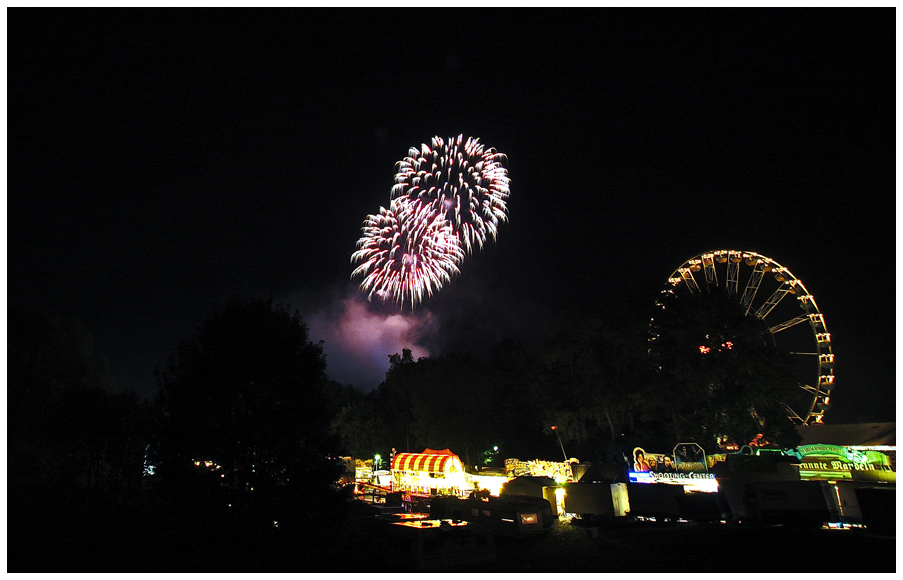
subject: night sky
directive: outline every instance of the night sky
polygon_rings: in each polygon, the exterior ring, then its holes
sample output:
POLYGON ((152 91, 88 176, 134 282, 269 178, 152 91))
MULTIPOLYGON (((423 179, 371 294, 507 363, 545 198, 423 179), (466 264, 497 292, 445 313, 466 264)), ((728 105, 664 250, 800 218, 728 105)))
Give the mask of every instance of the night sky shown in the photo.
POLYGON ((264 295, 301 310, 314 341, 324 340, 330 377, 368 391, 384 378, 389 355, 411 346, 417 356, 468 349, 481 354, 505 336, 539 345, 561 307, 575 302, 613 303, 664 281, 683 261, 711 249, 758 251, 790 269, 814 295, 832 336, 837 380, 826 422, 895 421, 895 18, 894 9, 814 10, 743 9, 397 10, 351 8, 278 10, 8 10, 8 304, 47 309, 79 320, 93 333, 95 350, 109 359, 117 388, 154 395, 153 369, 232 295, 264 295), (411 316, 366 306, 350 279, 352 254, 365 216, 388 204, 396 160, 432 137, 473 136, 506 154, 511 186, 508 223, 501 226, 498 239, 467 260, 461 276, 411 316))

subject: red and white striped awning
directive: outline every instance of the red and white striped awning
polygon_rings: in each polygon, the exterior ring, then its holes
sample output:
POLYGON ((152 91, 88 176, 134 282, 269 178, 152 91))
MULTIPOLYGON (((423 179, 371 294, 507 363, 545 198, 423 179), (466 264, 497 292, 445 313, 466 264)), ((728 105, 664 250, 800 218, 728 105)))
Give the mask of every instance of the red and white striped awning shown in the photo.
POLYGON ((450 454, 422 453, 400 453, 394 456, 391 466, 391 470, 402 471, 437 472, 455 471, 461 468, 455 464, 460 464, 460 460, 456 455, 450 454))

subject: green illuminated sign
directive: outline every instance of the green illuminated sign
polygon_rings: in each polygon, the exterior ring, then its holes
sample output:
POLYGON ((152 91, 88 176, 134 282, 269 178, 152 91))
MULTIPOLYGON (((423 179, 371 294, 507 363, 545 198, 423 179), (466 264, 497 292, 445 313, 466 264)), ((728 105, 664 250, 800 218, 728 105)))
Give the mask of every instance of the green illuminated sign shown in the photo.
POLYGON ((866 481, 884 481, 895 482, 895 467, 888 455, 879 451, 854 449, 842 446, 822 444, 798 446, 796 453, 800 460, 799 470, 801 479, 840 479, 866 481))

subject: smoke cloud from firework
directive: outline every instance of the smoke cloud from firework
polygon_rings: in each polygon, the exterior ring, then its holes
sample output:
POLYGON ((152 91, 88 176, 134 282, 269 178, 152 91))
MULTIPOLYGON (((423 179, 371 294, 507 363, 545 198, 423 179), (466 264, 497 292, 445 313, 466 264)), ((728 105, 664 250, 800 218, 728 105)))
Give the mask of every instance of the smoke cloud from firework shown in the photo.
POLYGON ((323 349, 327 357, 327 373, 331 379, 343 384, 353 384, 358 390, 369 391, 382 382, 389 367, 388 357, 393 354, 401 354, 404 348, 411 350, 414 360, 431 355, 424 344, 437 325, 435 317, 429 312, 408 313, 396 311, 384 312, 370 304, 353 286, 349 286, 343 293, 328 300, 326 304, 302 315, 309 328, 310 339, 315 342, 324 341, 323 349))

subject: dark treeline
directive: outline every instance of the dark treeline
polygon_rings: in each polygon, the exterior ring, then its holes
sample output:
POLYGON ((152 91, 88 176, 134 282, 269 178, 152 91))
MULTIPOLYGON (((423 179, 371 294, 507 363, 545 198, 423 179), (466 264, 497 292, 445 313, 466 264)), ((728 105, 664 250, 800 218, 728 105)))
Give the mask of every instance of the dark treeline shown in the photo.
POLYGON ((793 431, 782 409, 797 391, 780 354, 763 341, 763 329, 753 321, 730 318, 730 305, 714 296, 701 304, 676 304, 650 328, 649 301, 618 305, 566 308, 539 353, 510 338, 481 352, 453 353, 414 360, 408 350, 390 355, 385 382, 368 394, 330 380, 321 344, 311 341, 300 314, 266 299, 233 299, 178 347, 157 374, 159 393, 152 401, 114 389, 106 361, 93 352, 89 331, 76 322, 11 308, 8 316, 8 571, 16 572, 265 571, 364 571, 367 565, 344 554, 352 548, 344 522, 348 496, 338 485, 343 456, 389 458, 389 453, 448 447, 471 466, 500 465, 504 458, 561 460, 565 455, 604 465, 613 476, 622 470, 634 444, 663 453, 681 441, 695 441, 712 450, 719 435, 744 443, 760 433, 773 442, 792 445, 793 431), (734 342, 739 348, 700 354, 701 340, 734 342))
POLYGON ((339 387, 329 382, 321 346, 310 341, 299 315, 265 300, 234 300, 203 324, 191 340, 183 341, 157 376, 160 393, 151 401, 114 390, 106 361, 93 352, 90 334, 80 324, 46 314, 10 309, 8 321, 8 570, 19 572, 88 572, 321 570, 332 568, 344 499, 335 484, 342 472, 338 439, 330 433, 330 420, 341 402, 326 395, 339 387))
POLYGON ((727 297, 715 293, 678 301, 663 297, 665 309, 653 308, 657 297, 612 305, 582 305, 565 308, 540 352, 532 352, 520 341, 506 340, 480 353, 452 353, 413 361, 409 350, 392 356, 385 381, 371 393, 345 392, 349 398, 331 424, 348 451, 357 457, 387 456, 390 450, 419 452, 426 448, 451 448, 468 466, 497 465, 506 457, 561 460, 566 456, 623 468, 634 445, 667 453, 679 442, 695 441, 711 452, 719 448, 719 438, 747 444, 761 434, 776 445, 794 446, 797 435, 784 410, 801 393, 786 355, 775 348, 764 323, 754 317, 744 317, 727 297), (707 354, 699 350, 704 345, 714 345, 707 354), (733 348, 717 348, 729 342, 733 348))

